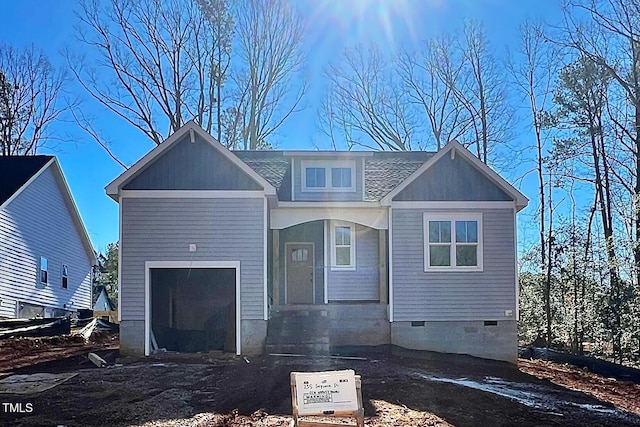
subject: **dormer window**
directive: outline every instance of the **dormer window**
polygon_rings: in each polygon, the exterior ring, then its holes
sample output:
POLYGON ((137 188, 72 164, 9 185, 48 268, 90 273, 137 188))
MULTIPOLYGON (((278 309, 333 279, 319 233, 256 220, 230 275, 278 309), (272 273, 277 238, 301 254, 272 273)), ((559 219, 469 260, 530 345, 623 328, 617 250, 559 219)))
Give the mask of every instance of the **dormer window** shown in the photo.
POLYGON ((301 161, 302 171, 302 191, 322 191, 345 192, 351 192, 355 191, 355 184, 354 180, 355 174, 355 161, 349 160, 343 161, 313 160, 301 161))

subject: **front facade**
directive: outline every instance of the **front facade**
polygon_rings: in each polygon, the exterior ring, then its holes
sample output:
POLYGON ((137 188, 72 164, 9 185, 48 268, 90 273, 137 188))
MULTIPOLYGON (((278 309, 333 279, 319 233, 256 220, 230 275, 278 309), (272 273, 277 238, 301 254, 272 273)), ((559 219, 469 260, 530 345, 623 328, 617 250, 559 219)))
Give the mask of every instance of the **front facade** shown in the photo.
POLYGON ((516 212, 528 204, 526 198, 454 141, 437 153, 309 152, 230 152, 191 121, 108 186, 106 191, 120 204, 120 288, 121 352, 149 354, 157 348, 182 351, 221 350, 244 354, 287 351, 294 341, 318 347, 395 344, 407 348, 459 353, 512 361, 516 358, 517 279, 516 272, 516 212), (292 343, 282 342, 281 336, 289 337, 292 343))
POLYGON ((91 244, 57 160, 51 156, 0 156, 0 168, 3 172, 3 178, 0 184, 0 318, 23 318, 64 316, 79 309, 90 309, 92 304, 91 293, 92 268, 95 260, 91 244))

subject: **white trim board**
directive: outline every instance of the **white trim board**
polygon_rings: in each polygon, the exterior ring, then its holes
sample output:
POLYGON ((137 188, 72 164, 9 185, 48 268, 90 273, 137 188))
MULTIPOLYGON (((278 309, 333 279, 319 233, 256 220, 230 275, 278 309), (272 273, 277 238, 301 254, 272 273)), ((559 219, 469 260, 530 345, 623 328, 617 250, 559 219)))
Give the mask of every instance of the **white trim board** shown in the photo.
POLYGON ((231 268, 235 269, 236 305, 236 355, 241 355, 241 301, 240 266, 240 261, 145 261, 145 315, 144 320, 145 342, 145 356, 150 356, 151 338, 151 307, 150 270, 154 269, 191 268, 231 268))
POLYGON ((404 209, 439 209, 443 210, 462 209, 470 210, 471 209, 507 209, 511 210, 516 208, 515 202, 511 201, 393 201, 391 205, 395 208, 404 209))
POLYGON ((389 224, 388 217, 388 208, 328 208, 320 207, 310 208, 281 208, 271 209, 270 214, 270 222, 269 227, 272 229, 282 229, 307 222, 326 219, 337 220, 360 224, 375 229, 387 229, 389 224))
POLYGON ((253 191, 249 190, 245 191, 241 190, 121 190, 120 197, 125 198, 205 198, 209 199, 214 198, 226 199, 233 198, 261 198, 265 197, 264 191, 253 191))
POLYGON ((265 194, 272 195, 276 195, 276 189, 266 180, 230 151, 192 120, 185 124, 160 144, 153 149, 139 160, 130 168, 120 175, 105 187, 107 194, 117 200, 120 189, 141 172, 166 150, 179 141, 185 136, 191 132, 197 133, 205 141, 227 158, 260 185, 264 188, 265 194))
POLYGON ((391 205, 393 198, 429 168, 440 160, 441 158, 450 153, 452 158, 457 154, 461 155, 482 173, 491 181, 498 186, 508 194, 512 196, 519 211, 527 206, 529 201, 528 198, 488 166, 481 161, 468 150, 458 142, 454 140, 448 143, 439 151, 390 192, 381 200, 381 204, 385 206, 391 205))

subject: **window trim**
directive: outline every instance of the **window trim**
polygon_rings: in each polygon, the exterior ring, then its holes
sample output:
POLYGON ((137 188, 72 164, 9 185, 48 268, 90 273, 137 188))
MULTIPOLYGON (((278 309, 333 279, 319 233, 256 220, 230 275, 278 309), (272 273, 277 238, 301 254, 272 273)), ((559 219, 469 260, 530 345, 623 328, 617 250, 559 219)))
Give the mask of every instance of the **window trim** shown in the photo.
POLYGON ((301 173, 301 192, 356 192, 356 160, 303 160, 300 167, 301 173), (351 169, 351 187, 332 187, 332 168, 346 168, 351 169), (325 180, 324 187, 307 187, 306 180, 306 172, 307 168, 321 168, 325 169, 325 180))
POLYGON ((459 212, 443 213, 423 212, 423 259, 425 272, 483 272, 483 216, 481 212, 459 212), (456 266, 456 248, 457 244, 455 240, 456 233, 455 226, 455 221, 476 221, 478 225, 477 266, 456 266), (446 221, 451 223, 451 243, 450 254, 451 266, 432 266, 429 264, 430 260, 429 255, 429 230, 428 225, 429 221, 446 221))
POLYGON ((68 269, 68 264, 62 264, 61 267, 61 287, 64 289, 68 289, 68 282, 69 276, 68 272, 69 268, 68 269), (65 271, 66 269, 66 273, 65 275, 65 271), (66 278, 66 282, 65 284, 65 280, 66 278))
MULTIPOLYGON (((341 221, 331 221, 330 228, 331 268, 332 271, 356 271, 356 228, 354 223, 352 223, 341 221), (350 230, 350 265, 337 265, 337 248, 335 235, 337 227, 348 227, 350 230)), ((346 245, 340 245, 340 247, 346 247, 346 245)))
POLYGON ((40 261, 38 271, 38 283, 45 286, 49 284, 49 277, 48 260, 45 256, 40 256, 40 261), (43 271, 45 274, 45 279, 43 282, 42 278, 42 275, 43 271), (43 262, 44 260, 46 264, 46 268, 43 269, 43 262))

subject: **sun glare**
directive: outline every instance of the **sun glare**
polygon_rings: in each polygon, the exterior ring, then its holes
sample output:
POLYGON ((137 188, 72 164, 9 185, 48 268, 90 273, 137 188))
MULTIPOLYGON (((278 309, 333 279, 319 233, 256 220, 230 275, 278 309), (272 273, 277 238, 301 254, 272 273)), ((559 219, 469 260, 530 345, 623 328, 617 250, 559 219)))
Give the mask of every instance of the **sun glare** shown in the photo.
POLYGON ((318 13, 330 17, 333 26, 332 30, 340 30, 349 43, 363 43, 374 42, 392 49, 397 40, 409 38, 415 41, 417 25, 424 25, 425 12, 441 7, 442 0, 322 0, 315 4, 318 13))

